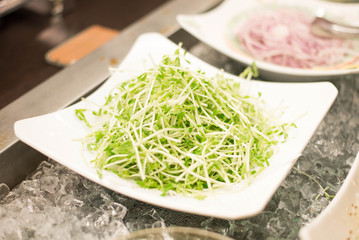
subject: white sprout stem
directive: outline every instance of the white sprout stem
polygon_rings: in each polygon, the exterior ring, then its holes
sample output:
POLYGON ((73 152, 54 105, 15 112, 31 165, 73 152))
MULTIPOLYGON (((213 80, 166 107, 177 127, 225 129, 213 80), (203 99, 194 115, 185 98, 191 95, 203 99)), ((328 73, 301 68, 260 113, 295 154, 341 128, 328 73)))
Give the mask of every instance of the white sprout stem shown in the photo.
POLYGON ((266 120, 271 114, 261 113, 262 109, 253 98, 240 97, 239 84, 220 76, 214 78, 206 77, 202 71, 193 71, 180 65, 176 54, 175 58, 164 58, 162 63, 131 80, 122 82, 112 90, 104 105, 98 112, 100 121, 90 124, 95 131, 87 137, 88 148, 96 151, 97 155, 93 161, 100 170, 111 170, 121 176, 129 176, 148 188, 157 187, 170 195, 175 193, 194 194, 203 194, 202 190, 211 191, 217 188, 250 179, 263 169, 266 160, 251 156, 254 141, 269 141, 259 150, 263 156, 271 156, 273 148, 267 147, 281 137, 266 134, 278 132, 282 134, 283 127, 274 126, 266 120))
POLYGON ((142 165, 138 150, 137 146, 130 132, 128 131, 126 131, 129 138, 132 143, 134 151, 135 151, 136 158, 139 171, 139 173, 141 177, 142 181, 143 180, 147 177, 145 177, 144 168, 143 170, 142 165))

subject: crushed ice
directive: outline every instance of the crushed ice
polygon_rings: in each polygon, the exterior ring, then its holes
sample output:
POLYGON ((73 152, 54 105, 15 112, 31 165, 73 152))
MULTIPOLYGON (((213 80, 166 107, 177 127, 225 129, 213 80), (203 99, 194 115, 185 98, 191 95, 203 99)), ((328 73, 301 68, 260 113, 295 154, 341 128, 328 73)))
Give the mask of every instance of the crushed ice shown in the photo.
POLYGON ((89 181, 57 164, 47 162, 43 162, 35 173, 22 183, 15 189, 2 198, 0 204, 0 239, 12 239, 16 240, 25 239, 60 239, 64 240, 71 239, 110 239, 119 234, 127 233, 128 231, 123 222, 127 209, 113 198, 111 196, 107 190, 89 181))

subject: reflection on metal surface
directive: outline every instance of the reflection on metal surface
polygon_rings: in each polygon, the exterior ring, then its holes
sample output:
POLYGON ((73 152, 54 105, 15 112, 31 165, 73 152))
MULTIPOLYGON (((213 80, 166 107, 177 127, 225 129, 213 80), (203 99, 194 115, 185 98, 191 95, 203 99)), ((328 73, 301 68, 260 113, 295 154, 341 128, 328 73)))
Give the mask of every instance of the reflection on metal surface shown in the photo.
POLYGON ((11 12, 24 5, 29 0, 0 0, 0 17, 11 12))
POLYGON ((359 37, 359 27, 352 26, 335 23, 326 19, 323 17, 317 16, 312 23, 311 28, 311 32, 315 35, 322 37, 333 38, 331 37, 344 38, 354 38, 359 37))
POLYGON ((68 38, 73 34, 72 31, 67 28, 62 16, 63 15, 56 15, 51 17, 49 27, 48 27, 41 32, 39 34, 37 38, 40 41, 50 46, 55 46, 68 38))
POLYGON ((47 44, 50 46, 54 46, 62 42, 73 34, 71 30, 66 27, 63 16, 64 4, 63 0, 50 0, 51 5, 50 12, 51 14, 50 23, 49 27, 43 30, 38 36, 38 40, 47 44))

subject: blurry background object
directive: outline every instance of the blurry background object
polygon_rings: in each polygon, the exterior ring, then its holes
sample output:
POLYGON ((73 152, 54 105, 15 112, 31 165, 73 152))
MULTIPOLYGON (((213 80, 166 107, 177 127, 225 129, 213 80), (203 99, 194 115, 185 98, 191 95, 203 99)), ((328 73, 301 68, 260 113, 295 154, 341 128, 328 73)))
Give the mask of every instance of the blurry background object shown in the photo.
POLYGON ((262 79, 274 81, 318 81, 335 79, 343 75, 353 75, 359 73, 358 62, 359 40, 325 39, 314 36, 310 32, 311 23, 313 19, 313 15, 317 9, 324 9, 333 20, 350 23, 359 22, 359 15, 357 14, 358 4, 341 4, 325 1, 308 1, 286 0, 269 1, 265 5, 260 1, 228 0, 208 13, 191 15, 181 14, 177 18, 182 28, 195 37, 223 54, 232 58, 242 65, 250 65, 255 61, 262 79), (273 34, 268 34, 269 30, 273 34))
POLYGON ((68 38, 71 34, 71 32, 66 26, 64 22, 63 16, 64 6, 64 1, 62 0, 50 0, 50 13, 51 15, 49 27, 40 32, 37 38, 41 41, 50 45, 51 46, 53 46, 63 41, 68 38))
MULTIPOLYGON (((47 53, 45 57, 48 62, 56 65, 62 67, 67 66, 76 62, 102 45, 106 42, 115 37, 119 32, 119 31, 102 26, 98 25, 92 25, 75 36, 69 39, 52 49, 47 53)), ((53 32, 50 32, 50 34, 56 32, 57 28, 55 28, 53 32)), ((49 39, 51 41, 51 35, 49 39)), ((61 31, 61 28, 58 30, 61 31)))
POLYGON ((0 0, 0 17, 13 11, 14 11, 25 4, 29 0, 0 0))
POLYGON ((354 38, 359 37, 359 25, 356 26, 352 25, 342 24, 337 22, 331 21, 325 18, 325 10, 321 9, 319 9, 318 11, 317 9, 316 17, 312 23, 311 28, 311 32, 315 35, 326 38, 354 38))
MULTIPOLYGON (((139 0, 105 0, 101 1, 95 0, 23 0, 16 8, 12 8, 4 14, 0 14, 0 50, 1 54, 0 61, 0 109, 13 101, 48 78, 61 70, 58 66, 54 66, 45 60, 45 54, 64 41, 83 31, 93 25, 98 25, 115 30, 122 30, 132 23, 144 16, 169 0, 153 0, 149 1, 139 0)), ((4 10, 5 2, 6 5, 15 0, 0 0, 0 11, 4 10)))
POLYGON ((52 15, 52 16, 60 14, 64 14, 68 13, 73 10, 75 10, 77 0, 32 0, 27 3, 25 7, 30 10, 38 14, 45 15, 52 15))

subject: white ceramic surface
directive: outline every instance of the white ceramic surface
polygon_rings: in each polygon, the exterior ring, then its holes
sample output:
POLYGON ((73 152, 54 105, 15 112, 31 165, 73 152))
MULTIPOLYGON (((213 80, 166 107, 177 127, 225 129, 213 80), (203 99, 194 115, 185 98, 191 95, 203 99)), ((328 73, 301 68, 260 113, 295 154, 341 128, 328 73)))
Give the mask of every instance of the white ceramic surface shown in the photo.
POLYGON ((331 19, 346 23, 359 24, 359 4, 345 4, 325 1, 311 0, 302 0, 304 1, 295 0, 225 0, 222 4, 210 11, 202 14, 190 15, 178 15, 177 20, 182 28, 197 38, 220 52, 245 65, 250 65, 255 61, 256 65, 261 71, 262 77, 267 77, 271 80, 290 81, 310 81, 325 80, 329 78, 350 74, 359 73, 359 68, 343 70, 326 70, 304 69, 286 67, 255 59, 242 51, 231 43, 231 39, 234 38, 233 34, 233 29, 230 29, 235 19, 242 18, 243 20, 253 12, 259 9, 276 6, 286 6, 300 8, 304 8, 313 13, 313 17, 318 9, 324 10, 331 19))
POLYGON ((318 217, 314 219, 300 230, 299 235, 301 240, 352 240, 359 239, 359 152, 342 186, 334 198, 318 217))
MULTIPOLYGON (((238 79, 245 90, 262 92, 262 96, 268 107, 286 107, 282 119, 284 121, 294 121, 297 127, 289 132, 289 138, 286 143, 278 145, 278 152, 269 160, 270 166, 266 169, 255 179, 251 185, 240 191, 236 185, 229 191, 216 191, 203 200, 199 200, 191 197, 177 196, 161 196, 159 191, 140 188, 134 182, 122 179, 110 172, 104 172, 102 180, 98 176, 97 172, 89 163, 91 154, 84 154, 80 141, 75 141, 84 137, 90 130, 75 115, 74 110, 80 108, 95 108, 85 100, 62 110, 48 114, 18 121, 14 126, 16 136, 22 141, 63 165, 97 183, 115 191, 136 199, 155 205, 184 212, 229 219, 237 219, 252 216, 262 211, 276 190, 287 175, 315 131, 317 127, 337 96, 337 89, 330 82, 304 83, 276 83, 238 79)), ((153 66, 151 61, 158 62, 164 54, 171 54, 179 47, 160 34, 154 33, 148 33, 139 37, 125 59, 120 65, 120 69, 129 70, 130 73, 117 72, 87 99, 94 103, 103 104, 108 93, 116 84, 140 73, 146 69, 153 66)), ((213 76, 220 71, 187 53, 187 59, 191 61, 191 68, 204 70, 209 76, 213 76)), ((236 79, 236 77, 229 75, 229 77, 236 79)))

